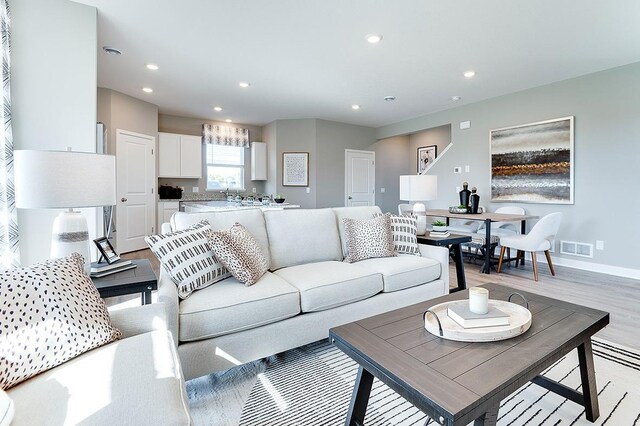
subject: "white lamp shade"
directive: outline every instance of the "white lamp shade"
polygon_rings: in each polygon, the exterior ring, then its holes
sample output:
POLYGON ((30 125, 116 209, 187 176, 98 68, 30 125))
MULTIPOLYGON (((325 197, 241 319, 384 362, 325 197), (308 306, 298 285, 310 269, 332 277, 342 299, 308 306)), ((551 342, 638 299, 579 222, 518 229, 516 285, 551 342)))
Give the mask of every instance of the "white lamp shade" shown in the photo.
POLYGON ((52 151, 18 150, 14 152, 15 185, 16 189, 16 208, 77 208, 116 205, 115 168, 115 157, 110 155, 67 151, 52 151))
POLYGON ((400 199, 410 201, 428 201, 437 199, 437 176, 431 175, 400 175, 400 199))

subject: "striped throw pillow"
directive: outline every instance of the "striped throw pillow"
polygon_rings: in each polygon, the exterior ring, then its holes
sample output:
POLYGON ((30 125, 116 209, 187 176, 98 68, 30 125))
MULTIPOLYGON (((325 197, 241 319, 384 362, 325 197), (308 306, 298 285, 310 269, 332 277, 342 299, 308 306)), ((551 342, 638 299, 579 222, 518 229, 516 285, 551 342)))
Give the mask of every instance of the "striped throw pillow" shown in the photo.
MULTIPOLYGON (((391 224, 394 248, 397 253, 402 254, 420 255, 417 239, 417 218, 414 216, 403 216, 391 215, 391 224)), ((374 216, 378 217, 382 216, 382 213, 378 213, 374 216)))
POLYGON ((177 286, 179 298, 185 299, 194 291, 201 289, 231 276, 223 264, 217 261, 209 245, 206 232, 210 230, 209 222, 204 220, 186 229, 163 235, 152 235, 144 238, 147 243, 177 286))

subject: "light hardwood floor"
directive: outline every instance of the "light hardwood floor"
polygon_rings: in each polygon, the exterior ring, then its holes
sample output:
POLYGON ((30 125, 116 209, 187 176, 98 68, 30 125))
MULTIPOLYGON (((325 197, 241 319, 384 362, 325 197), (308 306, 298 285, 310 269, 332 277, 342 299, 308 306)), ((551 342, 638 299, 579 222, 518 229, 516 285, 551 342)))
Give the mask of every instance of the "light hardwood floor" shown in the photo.
MULTIPOLYGON (((610 312, 610 325, 596 335, 600 337, 639 350, 640 342, 636 337, 640 320, 640 280, 622 278, 604 274, 556 266, 556 277, 551 276, 546 264, 539 263, 540 278, 538 282, 534 282, 531 262, 527 261, 525 268, 518 268, 506 266, 500 274, 493 272, 489 275, 479 273, 479 264, 465 263, 465 272, 468 287, 475 285, 492 282, 566 301, 610 312)), ((150 250, 142 250, 121 256, 126 259, 148 258, 158 276, 160 264, 150 250)), ((139 299, 139 295, 108 299, 107 304, 111 306, 139 299)), ((455 266, 450 262, 451 287, 457 286, 455 270, 455 266)))

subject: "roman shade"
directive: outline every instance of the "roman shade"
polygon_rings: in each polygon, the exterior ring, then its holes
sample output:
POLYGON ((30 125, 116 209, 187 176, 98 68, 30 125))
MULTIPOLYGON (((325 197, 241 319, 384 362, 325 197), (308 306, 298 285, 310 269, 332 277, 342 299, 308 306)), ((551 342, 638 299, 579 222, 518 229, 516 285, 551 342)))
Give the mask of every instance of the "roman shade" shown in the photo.
POLYGON ((208 124, 204 123, 203 126, 203 143, 240 147, 248 148, 250 147, 249 138, 249 130, 245 128, 240 128, 208 124))

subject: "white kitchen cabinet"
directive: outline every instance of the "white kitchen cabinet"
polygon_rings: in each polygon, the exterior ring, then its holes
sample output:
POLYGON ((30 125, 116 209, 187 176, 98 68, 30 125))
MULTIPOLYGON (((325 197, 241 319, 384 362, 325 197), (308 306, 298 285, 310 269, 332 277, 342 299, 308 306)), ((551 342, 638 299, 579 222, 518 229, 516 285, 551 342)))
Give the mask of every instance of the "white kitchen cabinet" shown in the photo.
POLYGON ((173 214, 174 213, 179 211, 179 201, 158 201, 158 215, 157 213, 158 220, 158 225, 157 229, 159 234, 161 231, 162 223, 166 223, 170 222, 170 219, 173 214))
POLYGON ((174 134, 159 132, 158 145, 159 164, 158 177, 183 178, 202 178, 202 149, 201 138, 198 136, 174 134))
POLYGON ((251 142, 251 180, 267 180, 267 147, 266 143, 262 142, 251 142))

